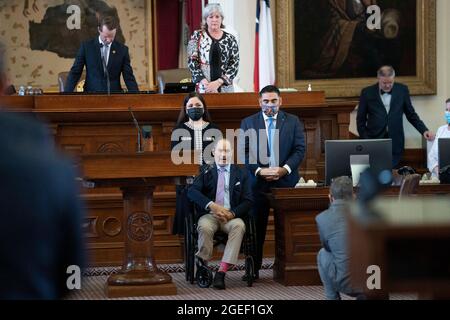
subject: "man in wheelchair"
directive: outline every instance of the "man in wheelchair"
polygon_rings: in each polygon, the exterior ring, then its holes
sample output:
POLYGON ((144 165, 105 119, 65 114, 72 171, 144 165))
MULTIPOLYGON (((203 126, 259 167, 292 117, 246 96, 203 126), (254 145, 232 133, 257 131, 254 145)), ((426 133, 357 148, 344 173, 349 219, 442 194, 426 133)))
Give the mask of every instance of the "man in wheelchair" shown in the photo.
POLYGON ((198 251, 195 256, 205 262, 211 259, 213 252, 213 236, 219 230, 228 234, 228 238, 218 272, 214 275, 213 287, 217 289, 225 289, 225 274, 231 266, 236 264, 245 232, 245 224, 242 219, 247 215, 252 206, 253 198, 250 184, 246 171, 232 163, 233 153, 231 143, 225 139, 220 139, 214 145, 214 156, 215 164, 195 180, 188 192, 189 199, 195 203, 198 209, 197 213, 199 218, 197 227, 198 235, 198 251))

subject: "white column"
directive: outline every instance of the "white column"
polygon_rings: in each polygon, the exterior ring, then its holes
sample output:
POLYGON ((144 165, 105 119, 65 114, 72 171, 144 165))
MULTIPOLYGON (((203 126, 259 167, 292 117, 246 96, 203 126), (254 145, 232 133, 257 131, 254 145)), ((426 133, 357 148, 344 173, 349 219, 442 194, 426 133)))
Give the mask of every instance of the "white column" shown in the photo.
POLYGON ((209 3, 216 3, 220 4, 224 13, 225 18, 223 22, 226 27, 226 29, 225 30, 229 32, 235 36, 235 37, 239 38, 239 34, 238 34, 235 22, 235 4, 236 0, 211 0, 213 1, 209 1, 209 3))

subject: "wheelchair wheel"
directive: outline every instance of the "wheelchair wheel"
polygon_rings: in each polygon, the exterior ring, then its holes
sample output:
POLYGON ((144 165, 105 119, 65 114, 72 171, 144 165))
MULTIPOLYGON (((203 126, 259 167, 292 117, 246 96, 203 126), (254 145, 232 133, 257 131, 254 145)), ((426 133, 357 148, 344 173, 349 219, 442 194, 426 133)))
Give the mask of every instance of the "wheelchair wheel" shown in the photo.
POLYGON ((194 276, 194 265, 195 261, 194 252, 195 248, 194 247, 194 236, 192 230, 192 226, 188 223, 186 223, 185 228, 185 263, 186 281, 188 281, 192 284, 193 284, 195 279, 194 276))
POLYGON ((208 269, 208 268, 204 266, 201 266, 197 268, 196 276, 196 280, 199 287, 204 288, 208 288, 212 284, 213 278, 212 271, 208 269))
POLYGON ((186 225, 184 229, 184 233, 185 231, 184 238, 184 254, 185 272, 185 280, 187 281, 191 280, 189 278, 189 264, 188 260, 189 252, 188 245, 187 241, 188 241, 187 237, 187 233, 188 229, 186 225))
POLYGON ((247 285, 248 287, 252 287, 254 279, 254 264, 253 257, 251 256, 247 256, 245 260, 245 269, 247 281, 247 285))

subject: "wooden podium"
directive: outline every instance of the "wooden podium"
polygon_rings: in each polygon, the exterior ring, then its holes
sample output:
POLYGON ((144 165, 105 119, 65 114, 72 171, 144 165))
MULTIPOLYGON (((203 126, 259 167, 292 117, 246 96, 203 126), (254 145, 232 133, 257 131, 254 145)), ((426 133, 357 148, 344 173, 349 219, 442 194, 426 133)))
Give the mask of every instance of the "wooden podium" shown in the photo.
POLYGON ((170 152, 151 152, 136 154, 105 154, 83 155, 82 168, 85 180, 94 183, 96 187, 118 187, 122 190, 124 205, 124 213, 123 224, 125 228, 125 252, 122 269, 119 273, 108 278, 106 289, 107 296, 111 298, 139 296, 170 295, 175 295, 177 291, 170 275, 159 270, 153 256, 153 220, 152 211, 153 193, 156 185, 184 184, 186 177, 195 175, 198 171, 198 165, 173 165, 170 152))

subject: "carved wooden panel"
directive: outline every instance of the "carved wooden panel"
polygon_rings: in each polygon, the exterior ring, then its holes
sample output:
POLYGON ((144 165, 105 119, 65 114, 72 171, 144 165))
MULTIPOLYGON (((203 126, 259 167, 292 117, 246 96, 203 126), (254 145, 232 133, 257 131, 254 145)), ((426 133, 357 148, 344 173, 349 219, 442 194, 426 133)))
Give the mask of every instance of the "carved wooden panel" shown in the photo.
MULTIPOLYGON (((9 109, 32 113, 49 122, 58 146, 76 159, 85 154, 100 153, 132 153, 136 151, 137 133, 127 107, 132 106, 140 125, 151 125, 155 151, 170 151, 170 136, 179 112, 184 95, 168 95, 74 96, 45 95, 37 97, 2 97, 1 104, 9 109)), ((124 232, 123 205, 120 190, 112 188, 102 188, 83 191, 87 216, 84 225, 87 237, 87 248, 91 265, 120 265, 122 261, 124 232)), ((345 115, 338 118, 340 114, 349 114, 354 107, 354 102, 342 103, 336 106, 329 105, 325 100, 323 92, 299 92, 297 93, 283 93, 283 110, 294 114, 304 121, 307 144, 307 155, 301 167, 301 175, 316 179, 323 176, 322 131, 331 134, 330 138, 337 139, 339 134, 337 124, 345 128, 345 115)), ((155 258, 160 263, 182 262, 183 258, 182 238, 171 234, 175 208, 175 187, 171 185, 156 187, 153 208, 154 212, 155 258)), ((210 94, 205 97, 213 120, 222 130, 239 128, 243 118, 259 111, 258 95, 253 93, 241 93, 237 94, 210 94)), ((274 256, 275 232, 274 217, 271 211, 265 245, 265 256, 274 256)), ((291 201, 293 208, 307 208, 315 211, 323 207, 323 202, 311 199, 291 201)), ((298 248, 297 242, 291 242, 290 246, 298 248)))

